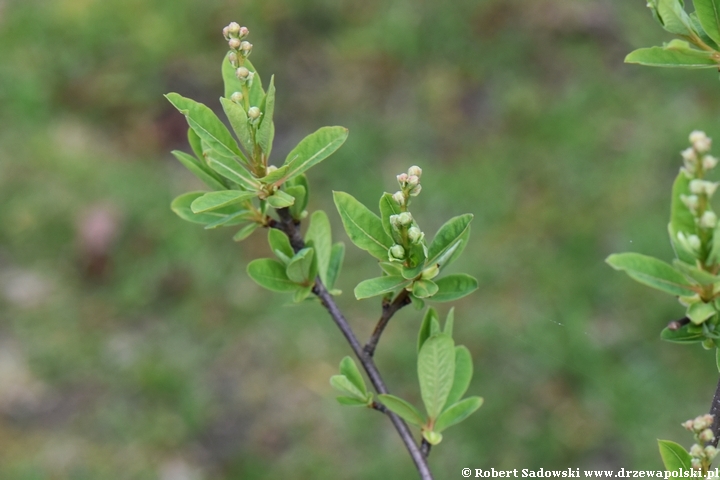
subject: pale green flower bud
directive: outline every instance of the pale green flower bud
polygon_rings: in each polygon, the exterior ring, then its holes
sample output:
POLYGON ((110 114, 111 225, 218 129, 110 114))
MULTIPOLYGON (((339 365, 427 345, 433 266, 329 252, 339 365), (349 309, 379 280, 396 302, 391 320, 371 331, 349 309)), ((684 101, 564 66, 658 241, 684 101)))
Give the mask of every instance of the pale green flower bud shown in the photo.
POLYGON ((423 433, 423 437, 432 445, 436 445, 440 443, 441 442, 443 437, 442 434, 434 431, 424 431, 423 433))
POLYGON ((708 420, 705 416, 697 416, 693 421, 693 428, 696 432, 700 432, 704 430, 712 425, 712 419, 708 420))
POLYGON ((716 166, 718 162, 717 158, 710 155, 705 155, 703 158, 702 163, 704 171, 705 170, 712 170, 716 166))
POLYGON ((706 350, 710 350, 715 349, 716 345, 713 339, 707 338, 701 343, 702 347, 706 350))
POLYGON ((677 235, 678 242, 688 250, 691 252, 697 252, 701 246, 701 242, 698 236, 693 234, 689 235, 685 235, 685 233, 680 231, 677 235))
POLYGON ((717 215, 713 211, 707 210, 703 214, 699 220, 699 224, 702 228, 706 228, 711 229, 716 227, 717 223, 717 215))
POLYGON ((389 256, 389 260, 392 261, 404 260, 405 254, 405 250, 400 244, 395 244, 388 250, 389 256))
POLYGON ((430 280, 436 277, 439 273, 439 266, 440 265, 436 264, 430 267, 429 267, 422 272, 421 277, 423 279, 430 280))
POLYGON ((410 212, 403 212, 397 215, 397 221, 399 225, 405 227, 411 225, 413 220, 412 215, 410 212))
POLYGON ((697 160, 697 156, 696 151, 692 148, 691 147, 682 151, 681 154, 685 162, 689 162, 691 163, 696 161, 697 160))
POLYGON ((228 42, 229 47, 234 50, 236 50, 240 47, 241 43, 241 42, 239 39, 235 38, 231 38, 228 42))
POLYGON ((681 424, 685 429, 692 432, 694 430, 693 427, 693 420, 687 420, 681 424))
POLYGON ((422 173, 422 169, 420 167, 416 166, 411 166, 408 170, 408 175, 411 176, 415 175, 413 176, 421 177, 422 173))
POLYGON ((405 204, 405 196, 402 191, 397 191, 396 193, 392 195, 393 200, 399 205, 402 206, 405 204))
POLYGON ((403 187, 405 186, 408 179, 408 174, 404 173, 397 175, 397 180, 401 187, 403 187))
POLYGON ((266 168, 266 174, 269 174, 277 170, 278 168, 278 167, 274 165, 271 165, 266 168))
POLYGON ((424 237, 424 233, 417 227, 413 226, 408 229, 408 239, 409 239, 411 243, 415 244, 421 241, 424 237))
POLYGON ((236 76, 239 80, 244 81, 242 80, 247 80, 250 75, 251 72, 245 67, 240 67, 236 69, 236 76))
POLYGON ((409 193, 412 197, 418 196, 422 189, 422 185, 419 184, 412 188, 412 189, 409 193))
POLYGON ((681 200, 687 207, 690 211, 694 213, 698 206, 698 204, 699 200, 697 195, 684 195, 684 194, 680 196, 681 200))
POLYGON ((703 447, 698 444, 693 444, 689 452, 691 456, 696 457, 700 457, 704 456, 704 451, 703 447))
POLYGON ((249 42, 243 40, 240 44, 240 48, 244 57, 248 57, 250 54, 252 50, 253 45, 249 42))
POLYGON ((238 64, 238 57, 236 53, 234 52, 230 52, 228 55, 228 60, 229 62, 232 66, 237 68, 238 64))
POLYGON ((229 34, 233 35, 237 35, 238 34, 240 30, 240 26, 239 24, 235 22, 231 22, 226 28, 228 29, 229 34))
POLYGON ((224 37, 229 40, 229 29, 227 26, 223 28, 222 32, 224 37))
POLYGON ((251 120, 255 120, 257 119, 261 116, 261 112, 259 108, 255 106, 248 108, 247 115, 251 120))
POLYGON ((419 183, 419 177, 415 175, 409 175, 407 181, 407 186, 412 187, 414 187, 418 185, 419 183))
POLYGON ((713 440, 714 439, 714 435, 711 429, 707 429, 703 430, 698 436, 699 439, 704 442, 709 442, 713 440))
POLYGON ((700 459, 696 458, 692 458, 691 460, 691 464, 692 468, 696 470, 700 470, 702 466, 702 463, 700 459))
POLYGON ((710 445, 710 446, 705 447, 704 451, 705 455, 708 460, 712 460, 714 459, 718 452, 717 448, 710 445))
POLYGON ((244 26, 241 26, 238 32, 238 36, 241 40, 249 35, 249 29, 244 26))
POLYGON ((704 132, 695 130, 690 134, 689 139, 694 148, 697 152, 702 153, 706 152, 710 150, 712 141, 704 132))
POLYGON ((242 93, 240 92, 234 92, 231 96, 230 98, 232 102, 238 103, 242 102, 242 101, 244 97, 242 93))

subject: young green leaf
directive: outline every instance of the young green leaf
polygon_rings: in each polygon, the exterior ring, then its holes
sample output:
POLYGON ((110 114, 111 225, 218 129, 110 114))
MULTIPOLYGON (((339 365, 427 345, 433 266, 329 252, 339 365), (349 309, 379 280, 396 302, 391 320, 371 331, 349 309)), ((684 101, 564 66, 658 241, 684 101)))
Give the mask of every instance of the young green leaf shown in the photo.
POLYGON ((232 226, 237 225, 253 218, 254 216, 253 212, 246 210, 240 210, 234 213, 226 215, 211 223, 205 225, 205 230, 214 229, 221 226, 232 226))
POLYGON ((252 192, 236 190, 220 190, 222 191, 209 192, 193 201, 191 208, 194 213, 201 213, 216 210, 231 205, 237 204, 256 197, 256 193, 252 192))
POLYGON ((611 254, 606 260, 608 264, 617 270, 625 271, 629 276, 639 282, 670 294, 681 296, 692 295, 695 291, 683 275, 668 264, 655 258, 640 254, 634 253, 611 254))
POLYGON ((693 324, 699 325, 701 324, 717 313, 717 312, 713 304, 707 303, 699 302, 690 305, 687 310, 687 316, 693 324))
POLYGON ((206 185, 215 190, 225 190, 226 187, 219 176, 206 165, 195 158, 183 152, 175 150, 171 152, 186 168, 198 178, 203 181, 206 185))
POLYGON ((693 48, 686 42, 679 40, 673 40, 662 47, 653 47, 637 49, 626 56, 625 62, 629 63, 660 67, 709 68, 717 67, 718 65, 713 53, 693 48))
POLYGON ((692 31, 690 24, 690 20, 688 15, 683 8, 682 0, 655 0, 655 4, 657 12, 661 19, 663 26, 668 32, 685 36, 690 36, 692 31))
POLYGON ((447 315, 445 325, 443 330, 443 334, 444 333, 452 337, 453 336, 454 318, 454 307, 452 307, 449 311, 447 315))
POLYGON ((661 339, 676 343, 694 343, 703 341, 705 337, 701 332, 692 331, 690 328, 690 324, 686 324, 680 328, 674 330, 667 327, 662 330, 661 335, 661 339))
POLYGON ((388 261, 388 249, 393 245, 393 241, 384 230, 380 218, 352 196, 344 192, 333 192, 334 201, 347 234, 352 242, 360 248, 367 251, 372 255, 382 261, 388 261))
POLYGON ((673 267, 685 275, 689 280, 694 281, 702 285, 709 285, 720 282, 720 276, 718 276, 697 268, 677 259, 673 259, 673 267))
POLYGON ((443 302, 453 301, 470 294, 478 288, 478 284, 476 279, 466 274, 453 274, 434 280, 439 290, 431 298, 432 301, 443 302))
POLYGON ((302 218, 303 212, 306 209, 309 197, 309 187, 307 178, 304 174, 295 177, 284 182, 284 188, 287 193, 295 197, 296 201, 290 208, 290 212, 294 219, 299 220, 302 218))
POLYGON ((453 404, 440 415, 435 422, 433 430, 437 432, 441 432, 447 428, 460 422, 479 409, 483 402, 483 398, 481 397, 473 396, 453 404))
POLYGON ((471 355, 468 349, 464 346, 455 346, 455 369, 452 387, 444 407, 446 409, 460 400, 467 390, 471 381, 473 373, 473 367, 471 355))
POLYGON ((216 115, 206 106, 191 99, 186 98, 176 93, 170 93, 165 96, 186 118, 191 128, 197 133, 199 137, 221 156, 225 157, 234 158, 238 157, 244 160, 246 160, 229 131, 216 115))
POLYGON ((421 279, 414 282, 412 286, 412 292, 416 297, 421 298, 427 298, 431 297, 437 293, 439 288, 437 284, 431 280, 426 280, 421 279))
POLYGON ((295 199, 287 193, 281 190, 277 190, 274 194, 270 196, 266 199, 269 205, 276 209, 285 208, 290 206, 294 204, 295 199))
POLYGON ((303 139, 288 155, 284 163, 289 166, 288 175, 289 179, 304 172, 320 162, 336 151, 344 142, 348 135, 348 130, 343 127, 336 126, 334 127, 323 127, 303 139))
POLYGON ((314 285, 309 285, 305 286, 300 286, 295 292, 293 299, 294 303, 299 303, 303 301, 308 298, 312 291, 314 285))
POLYGON ((696 10, 697 17, 705 32, 716 44, 720 42, 720 0, 694 0, 693 4, 696 10))
POLYGON ((238 231, 233 237, 233 241, 239 242, 249 237, 256 229, 261 226, 257 223, 254 222, 247 225, 238 231))
POLYGON ((430 419, 436 419, 442 411, 453 384, 455 364, 455 350, 452 338, 443 333, 437 333, 425 341, 418 355, 418 375, 422 398, 430 419))
POLYGON ((252 175, 234 159, 217 155, 211 150, 205 153, 208 164, 214 171, 226 178, 251 191, 258 191, 261 186, 257 180, 251 176, 252 175))
POLYGON ((274 170, 268 174, 264 177, 260 178, 260 181, 265 184, 279 183, 286 175, 288 168, 287 164, 274 170))
POLYGON ((380 217, 382 222, 383 227, 386 233, 393 238, 395 242, 400 243, 401 240, 398 233, 392 227, 390 223, 390 216, 401 213, 400 206, 393 199, 391 193, 384 193, 381 198, 379 204, 380 217))
POLYGON ((667 471, 688 470, 692 470, 691 456, 682 446, 674 442, 666 440, 658 440, 658 445, 663 463, 667 471))
POLYGON ((286 272, 289 279, 299 284, 305 284, 311 281, 314 278, 312 277, 314 250, 311 248, 304 248, 295 254, 287 266, 286 272))
POLYGON ((221 97, 220 101, 231 126, 236 134, 246 152, 248 157, 252 157, 254 152, 254 143, 251 126, 244 108, 240 105, 227 98, 221 97))
POLYGON ((171 204, 171 209, 181 218, 187 221, 200 224, 211 224, 221 219, 225 219, 238 211, 235 207, 228 207, 219 212, 195 213, 191 210, 191 205, 196 199, 201 197, 208 192, 190 192, 179 196, 174 199, 171 204))
POLYGON ((434 446, 438 444, 442 441, 443 437, 441 433, 435 431, 429 430, 423 430, 422 433, 423 438, 431 445, 434 446))
POLYGON ((372 297, 393 291, 399 288, 403 288, 410 284, 410 281, 400 276, 384 276, 370 279, 363 281, 355 287, 354 292, 355 295, 358 300, 372 297))
POLYGON ((378 398, 388 409, 402 418, 409 423, 419 426, 423 426, 425 423, 425 419, 419 410, 414 406, 408 402, 396 396, 388 394, 379 394, 378 398))
POLYGON ((330 223, 326 213, 322 210, 318 210, 313 213, 310 218, 310 223, 305 236, 306 245, 314 248, 316 257, 317 265, 320 277, 324 284, 328 286, 328 279, 327 277, 330 261, 332 245, 332 235, 330 223))
POLYGON ((326 287, 332 290, 334 287, 342 267, 342 264, 344 259, 345 247, 341 241, 332 246, 330 259, 326 275, 327 279, 326 287))
POLYGON ((279 253, 289 260, 295 255, 295 253, 290 243, 288 236, 281 230, 274 228, 268 228, 268 242, 272 250, 276 255, 279 253))
POLYGON ((270 259, 257 259, 250 262, 247 267, 248 275, 259 285, 270 290, 278 292, 288 292, 297 290, 297 284, 289 279, 286 273, 286 266, 276 260, 270 259))
POLYGON ((367 395, 361 391, 344 375, 333 375, 330 379, 330 383, 334 388, 352 398, 360 400, 367 400, 367 395))
POLYGON ((439 332, 440 330, 438 315, 434 308, 430 307, 425 314, 419 331, 418 340, 418 353, 427 339, 434 334, 439 332))
POLYGON ((257 130, 257 141, 266 157, 270 156, 275 129, 273 120, 275 99, 274 75, 271 78, 265 98, 265 104, 263 110, 263 115, 261 119, 261 122, 257 130))
POLYGON ((456 244, 466 232, 473 218, 473 214, 466 214, 454 217, 447 221, 438 231, 428 249, 428 265, 436 264, 442 255, 456 244))
POLYGON ((198 160, 202 162, 204 158, 202 145, 202 141, 198 135, 194 131, 192 128, 188 128, 187 137, 188 135, 188 142, 193 152, 198 160))
POLYGON ((365 407, 368 406, 368 400, 363 400, 350 397, 346 396, 339 396, 335 398, 341 405, 348 406, 361 406, 365 407))
POLYGON ((352 358, 346 355, 340 363, 340 372, 360 391, 366 395, 368 393, 366 384, 356 364, 352 358))

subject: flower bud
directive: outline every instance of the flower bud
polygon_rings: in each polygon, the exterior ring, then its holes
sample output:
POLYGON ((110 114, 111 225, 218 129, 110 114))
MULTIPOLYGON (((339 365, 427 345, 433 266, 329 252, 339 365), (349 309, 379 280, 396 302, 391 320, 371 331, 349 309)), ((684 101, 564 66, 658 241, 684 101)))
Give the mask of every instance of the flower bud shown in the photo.
POLYGON ((240 44, 240 48, 242 51, 243 56, 245 57, 249 56, 251 52, 253 47, 251 43, 246 41, 242 41, 240 44))
POLYGON ((255 120, 259 118, 261 114, 261 112, 259 108, 255 106, 248 108, 247 114, 248 118, 252 119, 250 120, 255 120))
POLYGON ((680 196, 681 200, 690 211, 694 213, 698 206, 698 204, 699 200, 697 195, 684 195, 684 194, 680 196))
POLYGON ((419 183, 419 177, 415 175, 409 175, 407 181, 407 186, 412 187, 417 186, 419 183))
POLYGON ((406 183, 408 180, 408 174, 404 173, 397 175, 397 180, 401 187, 404 187, 406 183))
POLYGON ((694 419, 693 424, 693 428, 696 432, 700 432, 711 426, 712 422, 712 420, 708 421, 704 416, 699 416, 694 419))
POLYGON ((232 102, 238 103, 242 102, 242 101, 244 97, 242 93, 240 92, 234 92, 231 96, 230 98, 232 102))
POLYGON ((710 155, 705 155, 703 158, 702 163, 704 171, 705 170, 712 170, 716 166, 718 162, 717 158, 710 155))
POLYGON ((239 39, 235 38, 231 38, 228 42, 229 47, 234 50, 236 50, 240 47, 241 43, 241 42, 239 39))
POLYGON ((405 254, 405 250, 400 244, 394 244, 389 250, 389 260, 391 261, 404 260, 405 254))
POLYGON ((696 458, 692 458, 691 461, 691 465, 693 469, 700 470, 702 466, 702 463, 700 459, 696 458))
POLYGON ((223 28, 222 32, 224 37, 229 40, 229 29, 227 26, 223 28))
POLYGON ((411 243, 416 244, 422 240, 424 236, 424 233, 417 227, 413 226, 408 229, 408 239, 409 239, 411 243))
POLYGON ((689 139, 694 148, 697 152, 702 153, 709 151, 711 147, 711 140, 704 132, 695 130, 690 134, 689 139))
POLYGON ((693 444, 689 452, 691 456, 698 458, 704 456, 704 451, 703 447, 698 444, 693 444))
POLYGON ((269 174, 277 170, 278 168, 278 167, 274 165, 271 165, 266 168, 266 174, 269 174))
POLYGON ((432 445, 436 445, 440 443, 441 442, 443 437, 442 434, 434 431, 424 431, 423 433, 423 437, 432 445))
POLYGON ((422 169, 420 167, 416 166, 411 166, 408 170, 408 175, 411 176, 415 175, 413 176, 421 177, 422 173, 422 169))
POLYGON ((423 279, 430 280, 437 276, 439 273, 439 264, 434 264, 433 266, 429 267, 422 272, 421 277, 423 279))
POLYGON ((247 80, 250 74, 250 71, 245 67, 240 67, 236 69, 236 77, 240 80, 247 80))
POLYGON ((698 236, 693 234, 689 235, 685 235, 685 232, 679 231, 677 235, 678 242, 687 250, 691 252, 698 252, 701 246, 701 242, 698 236))
POLYGON ((238 64, 238 57, 236 53, 234 52, 230 52, 227 57, 229 62, 232 66, 237 68, 238 64))
POLYGON ((237 35, 240 30, 240 26, 237 22, 232 22, 226 27, 231 35, 237 35))
POLYGON ((705 447, 704 451, 705 455, 708 460, 713 460, 717 455, 718 451, 717 448, 711 445, 706 447, 705 447))
POLYGON ((715 349, 716 345, 713 339, 709 338, 706 338, 702 343, 702 347, 706 350, 710 350, 715 349))
POLYGON ((691 147, 689 147, 681 152, 681 156, 682 156, 684 161, 686 162, 690 162, 691 163, 697 160, 697 155, 695 150, 691 147))
POLYGON ((401 226, 405 227, 411 225, 412 221, 413 221, 412 214, 409 212, 403 212, 397 215, 397 223, 401 226))
POLYGON ((402 191, 397 191, 396 193, 392 195, 393 200, 399 205, 402 206, 405 204, 405 196, 402 191))
POLYGON ((704 442, 709 442, 713 440, 714 439, 714 435, 711 429, 707 429, 703 430, 698 436, 699 439, 704 442))
POLYGON ((409 193, 412 197, 418 196, 422 189, 422 185, 419 184, 412 188, 412 189, 409 193))
POLYGON ((693 420, 687 420, 681 424, 685 429, 692 432, 693 430, 693 420))
POLYGON ((706 228, 711 229, 716 227, 717 223, 717 216, 714 212, 710 210, 706 210, 703 214, 699 220, 699 224, 702 228, 706 228))
POLYGON ((240 37, 241 39, 247 37, 249 34, 249 29, 244 26, 241 26, 238 32, 239 39, 240 37))

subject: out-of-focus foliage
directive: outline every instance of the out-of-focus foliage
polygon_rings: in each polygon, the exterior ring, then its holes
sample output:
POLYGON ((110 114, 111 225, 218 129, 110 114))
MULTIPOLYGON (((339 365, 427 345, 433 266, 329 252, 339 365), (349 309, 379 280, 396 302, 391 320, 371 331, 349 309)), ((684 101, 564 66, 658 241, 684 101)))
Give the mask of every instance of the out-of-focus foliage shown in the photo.
MULTIPOLYGON (((351 130, 346 146, 312 173, 311 208, 333 212, 330 188, 350 192, 366 204, 393 187, 394 176, 414 163, 423 166, 424 192, 414 207, 434 232, 449 213, 474 212, 473 235, 461 268, 479 279, 479 292, 460 301, 453 330, 473 354, 475 375, 470 390, 484 396, 484 407, 452 431, 431 461, 439 479, 456 475, 461 467, 531 468, 580 466, 659 467, 655 438, 675 436, 678 422, 707 410, 717 374, 708 354, 658 341, 661 327, 684 314, 677 302, 618 275, 601 261, 612 251, 634 251, 669 259, 672 253, 665 239, 669 191, 688 132, 698 127, 719 140, 720 83, 715 72, 660 71, 622 64, 627 51, 658 42, 658 28, 642 2, 535 0, 460 0, 455 2, 301 1, 0 0, 0 401, 0 479, 117 479, 412 478, 413 467, 384 417, 340 408, 327 381, 349 350, 323 311, 313 304, 279 305, 277 295, 261 290, 245 274, 247 259, 271 255, 261 234, 237 246, 225 231, 208 231, 178 219, 167 206, 177 194, 203 188, 167 151, 187 148, 185 121, 161 95, 171 90, 214 106, 223 89, 217 66, 226 52, 220 29, 233 19, 252 28, 256 67, 277 80, 275 155, 280 158, 319 125, 345 125, 351 130)), ((401 373, 413 369, 421 315, 409 307, 398 314, 386 331, 377 359, 394 394, 419 405, 416 380, 401 373)), ((348 248, 339 300, 361 338, 369 334, 380 311, 374 300, 355 301, 350 293, 358 280, 375 274, 359 250, 348 248)), ((334 230, 342 235, 340 218, 330 215, 334 230)))

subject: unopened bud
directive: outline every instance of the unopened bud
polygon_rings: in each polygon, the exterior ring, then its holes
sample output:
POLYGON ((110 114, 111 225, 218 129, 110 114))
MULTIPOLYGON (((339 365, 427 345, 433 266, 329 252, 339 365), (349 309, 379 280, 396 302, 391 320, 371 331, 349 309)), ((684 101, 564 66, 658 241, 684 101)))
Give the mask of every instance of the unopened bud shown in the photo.
POLYGON ((692 458, 691 461, 691 466, 693 469, 700 470, 702 466, 702 463, 700 459, 696 458, 692 458))
POLYGON ((419 184, 417 185, 411 189, 410 193, 409 191, 410 196, 418 196, 422 189, 422 185, 419 184))
POLYGON ((717 448, 711 445, 706 447, 705 446, 704 453, 708 460, 713 460, 717 454, 718 452, 717 448))
POLYGON ((691 456, 696 457, 701 457, 704 455, 704 451, 703 447, 698 444, 693 444, 689 452, 691 456))
POLYGON ((246 41, 242 41, 240 45, 240 49, 242 50, 243 56, 248 57, 251 52, 253 47, 251 43, 246 41))
POLYGON ((408 180, 408 174, 404 173, 397 175, 397 180, 401 187, 404 187, 406 183, 408 180))
POLYGON ((699 200, 697 195, 684 195, 684 194, 680 196, 681 200, 690 211, 694 213, 698 206, 698 204, 699 200))
POLYGON ((248 36, 249 34, 249 29, 244 26, 241 26, 238 32, 239 38, 244 38, 248 36))
POLYGON ((408 175, 412 176, 413 175, 419 177, 421 177, 422 173, 422 169, 420 167, 416 166, 411 166, 408 170, 408 175))
POLYGON ((716 345, 713 339, 709 338, 707 338, 701 343, 702 347, 706 350, 710 350, 715 349, 716 345))
POLYGON ((237 35, 240 30, 240 25, 236 22, 232 22, 225 28, 227 28, 229 33, 233 35, 237 35))
POLYGON ((415 175, 409 175, 407 181, 407 186, 412 187, 417 186, 419 183, 419 177, 415 175))
POLYGON ((245 67, 240 67, 236 69, 236 77, 240 80, 247 80, 250 74, 250 71, 245 67))
POLYGON ((704 430, 710 426, 712 422, 708 423, 704 417, 702 416, 697 416, 693 421, 693 427, 694 431, 699 433, 700 432, 704 430))
POLYGON ((706 152, 710 150, 712 141, 704 132, 695 130, 690 134, 689 139, 694 148, 697 152, 702 153, 706 152))
POLYGON ((708 210, 704 212, 699 221, 699 225, 703 228, 711 229, 716 227, 717 223, 717 216, 712 210, 708 210))
POLYGON ((240 92, 234 92, 231 96, 230 98, 232 102, 238 103, 242 102, 242 101, 244 97, 242 93, 240 92))
POLYGON ((705 155, 703 158, 702 163, 704 171, 705 170, 712 170, 716 166, 718 162, 717 158, 710 155, 705 155))
POLYGON ((692 432, 694 430, 693 427, 693 420, 687 420, 681 424, 685 429, 692 432))
POLYGON ((266 168, 266 173, 269 174, 277 170, 278 168, 278 167, 274 165, 271 165, 266 168))
POLYGON ((396 193, 392 195, 393 200, 399 205, 401 205, 401 206, 405 204, 405 196, 402 191, 397 191, 396 193))
POLYGON ((690 182, 689 186, 690 190, 693 194, 705 194, 711 197, 715 192, 718 186, 718 183, 697 179, 695 179, 690 182))
POLYGON ((409 226, 412 222, 413 221, 412 214, 409 212, 403 212, 397 215, 397 223, 401 226, 406 227, 404 226, 409 226))
POLYGON ((397 244, 394 244, 389 250, 389 260, 392 261, 400 260, 404 260, 405 254, 405 250, 401 245, 397 244))
POLYGON ((227 26, 223 28, 222 32, 224 37, 229 40, 229 29, 227 26))
POLYGON ((432 445, 436 445, 440 443, 441 442, 443 437, 441 433, 433 431, 424 431, 423 433, 423 437, 432 445))
POLYGON ((689 162, 693 162, 697 160, 697 155, 695 150, 691 147, 686 149, 681 152, 681 156, 682 156, 684 161, 689 162))
POLYGON ((231 38, 228 42, 229 47, 234 50, 236 50, 240 47, 241 43, 241 42, 239 39, 235 38, 231 38))
POLYGON ((439 273, 439 264, 434 264, 434 265, 422 271, 421 278, 423 279, 430 280, 437 276, 439 273))
POLYGON ((709 442, 713 440, 714 439, 714 435, 711 429, 710 430, 709 428, 704 430, 700 433, 698 437, 701 441, 705 442, 709 442))
POLYGON ((249 108, 247 112, 247 116, 252 120, 255 120, 260 117, 261 113, 260 109, 258 107, 254 106, 249 108))
POLYGON ((229 62, 233 67, 237 67, 238 65, 238 57, 236 53, 232 51, 228 54, 228 58, 227 56, 229 62))
POLYGON ((408 229, 408 239, 409 239, 411 243, 415 244, 419 242, 423 239, 424 235, 424 233, 417 227, 413 226, 408 229))

